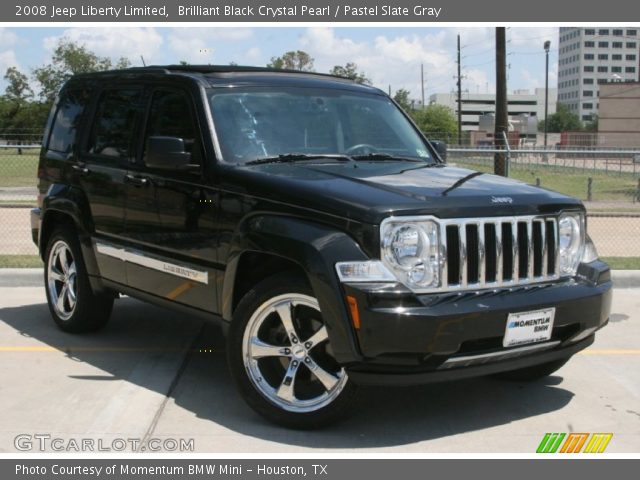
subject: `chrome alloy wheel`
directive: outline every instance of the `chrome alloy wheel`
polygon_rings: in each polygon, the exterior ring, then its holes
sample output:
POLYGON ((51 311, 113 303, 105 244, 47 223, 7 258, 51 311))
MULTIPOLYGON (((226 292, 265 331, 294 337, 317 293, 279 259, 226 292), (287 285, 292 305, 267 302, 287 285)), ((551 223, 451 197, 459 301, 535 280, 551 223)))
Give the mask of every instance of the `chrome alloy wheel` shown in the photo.
POLYGON ((302 413, 315 411, 329 404, 340 395, 348 379, 344 369, 338 365, 332 355, 328 340, 327 330, 322 318, 317 300, 307 295, 292 293, 273 297, 261 305, 252 315, 245 329, 243 340, 243 356, 245 368, 252 383, 267 400, 286 411, 302 413))
POLYGON ((77 300, 77 275, 76 264, 72 254, 70 248, 66 242, 59 240, 53 246, 50 251, 47 268, 47 285, 49 292, 50 301, 55 312, 61 320, 67 320, 73 315, 77 300))

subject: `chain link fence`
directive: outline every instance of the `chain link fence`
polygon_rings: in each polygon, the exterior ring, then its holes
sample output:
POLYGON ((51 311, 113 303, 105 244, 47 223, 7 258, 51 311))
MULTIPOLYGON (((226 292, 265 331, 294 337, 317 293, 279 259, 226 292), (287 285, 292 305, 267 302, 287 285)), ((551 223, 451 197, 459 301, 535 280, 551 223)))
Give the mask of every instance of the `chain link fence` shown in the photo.
MULTIPOLYGON (((26 139, 26 136, 11 136, 4 134, 0 134, 0 190, 0 223, 2 227, 0 231, 0 256, 13 255, 37 255, 37 250, 31 239, 29 211, 36 205, 37 190, 36 186, 37 178, 38 158, 40 149, 39 145, 29 144, 25 140, 18 144, 16 138, 26 139)), ((34 135, 31 139, 39 142, 40 137, 34 135)))
MULTIPOLYGON (((601 149, 574 146, 548 149, 534 148, 511 148, 507 153, 509 158, 508 165, 510 177, 579 198, 584 201, 588 212, 589 232, 603 257, 636 258, 640 265, 640 149, 601 149)), ((29 209, 35 207, 37 192, 36 185, 40 134, 36 132, 0 132, 0 250, 0 258, 10 255, 36 255, 37 251, 31 240, 29 209)), ((495 150, 491 147, 477 147, 454 145, 455 135, 429 134, 429 138, 449 141, 448 160, 450 164, 490 173, 493 169, 495 150)))
POLYGON ((507 168, 509 177, 582 199, 587 209, 588 217, 588 230, 602 257, 636 258, 640 269, 640 149, 602 149, 573 147, 548 149, 536 148, 511 148, 507 151, 498 151, 492 148, 476 148, 455 146, 448 151, 448 164, 490 173, 494 171, 494 158, 497 151, 507 155, 507 168))

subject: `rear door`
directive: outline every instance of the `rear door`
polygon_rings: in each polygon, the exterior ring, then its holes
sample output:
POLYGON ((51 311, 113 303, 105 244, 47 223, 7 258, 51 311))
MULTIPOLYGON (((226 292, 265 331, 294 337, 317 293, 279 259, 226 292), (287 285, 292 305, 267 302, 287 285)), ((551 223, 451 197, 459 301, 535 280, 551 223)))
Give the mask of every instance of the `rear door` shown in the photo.
POLYGON ((128 253, 126 268, 129 286, 157 296, 211 312, 218 312, 214 274, 215 250, 216 194, 206 183, 204 146, 195 103, 189 91, 176 85, 167 84, 153 88, 150 92, 139 160, 131 166, 128 174, 125 234, 132 247, 128 253), (191 155, 192 169, 156 168, 147 164, 147 144, 149 137, 173 137, 182 139, 191 155))
POLYGON ((91 116, 91 121, 74 168, 78 184, 87 196, 94 225, 94 239, 96 251, 96 257, 102 277, 119 283, 126 284, 125 264, 120 254, 124 239, 124 223, 127 168, 136 156, 136 140, 140 127, 143 88, 135 85, 123 85, 104 88, 99 94, 91 116))

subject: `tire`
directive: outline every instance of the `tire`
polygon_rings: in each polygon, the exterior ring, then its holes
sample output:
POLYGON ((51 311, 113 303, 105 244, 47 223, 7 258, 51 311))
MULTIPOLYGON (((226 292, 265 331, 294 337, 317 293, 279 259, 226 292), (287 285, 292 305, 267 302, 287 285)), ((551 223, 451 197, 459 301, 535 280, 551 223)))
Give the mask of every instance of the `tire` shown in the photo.
POLYGON ((498 373, 493 376, 503 380, 514 381, 534 381, 552 374, 558 370, 569 361, 570 357, 569 357, 542 364, 515 370, 498 373))
POLYGON ((227 353, 231 374, 241 395, 250 407, 270 421, 289 428, 302 429, 319 428, 333 423, 346 416, 355 404, 357 393, 357 386, 349 380, 345 371, 337 363, 332 355, 326 328, 318 304, 305 280, 296 275, 288 274, 277 274, 259 283, 242 298, 234 313, 227 339, 227 353))
POLYGON ((54 231, 48 242, 45 253, 45 263, 44 278, 47 301, 51 315, 59 328, 66 332, 79 333, 94 331, 103 327, 109 319, 113 304, 113 296, 106 294, 94 294, 89 281, 78 238, 72 228, 61 228, 54 231))

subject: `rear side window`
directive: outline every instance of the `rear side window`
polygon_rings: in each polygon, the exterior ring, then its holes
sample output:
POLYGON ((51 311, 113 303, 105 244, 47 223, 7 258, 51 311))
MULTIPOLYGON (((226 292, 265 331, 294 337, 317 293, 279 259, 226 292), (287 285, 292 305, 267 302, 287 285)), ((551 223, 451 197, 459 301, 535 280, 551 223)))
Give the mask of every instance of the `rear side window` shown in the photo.
POLYGON ((129 158, 133 156, 135 151, 135 129, 140 108, 141 91, 136 89, 104 91, 99 101, 88 146, 88 152, 97 155, 120 158, 129 158))
POLYGON ((50 136, 49 141, 48 149, 62 153, 71 153, 75 140, 77 131, 81 121, 83 113, 87 103, 88 93, 86 90, 67 90, 61 94, 59 101, 50 136))

